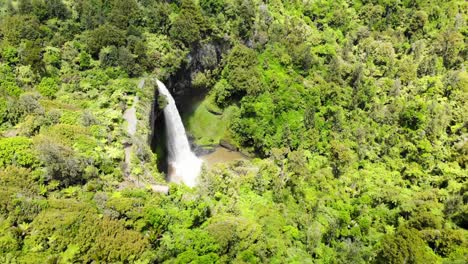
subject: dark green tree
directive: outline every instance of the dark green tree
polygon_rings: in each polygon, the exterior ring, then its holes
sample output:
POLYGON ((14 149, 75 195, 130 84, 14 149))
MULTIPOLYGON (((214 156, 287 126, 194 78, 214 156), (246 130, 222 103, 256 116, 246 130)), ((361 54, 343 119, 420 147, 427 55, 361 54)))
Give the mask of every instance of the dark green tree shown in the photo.
POLYGON ((403 227, 398 230, 398 232, 392 235, 388 235, 382 240, 381 244, 382 246, 376 258, 376 263, 387 263, 391 264, 408 263, 432 263, 436 261, 436 259, 433 253, 420 237, 417 230, 413 229, 408 229, 403 227))
POLYGON ((187 46, 194 44, 199 41, 202 37, 203 32, 206 30, 206 23, 204 18, 202 14, 200 6, 192 0, 182 0, 180 9, 181 11, 172 25, 170 31, 170 35, 174 38, 182 42, 187 46))
POLYGON ((101 49, 107 46, 112 46, 119 47, 124 45, 126 39, 125 35, 126 35, 124 31, 110 24, 106 24, 101 26, 100 26, 94 30, 89 33, 86 40, 87 45, 91 55, 96 56, 98 55, 101 49))

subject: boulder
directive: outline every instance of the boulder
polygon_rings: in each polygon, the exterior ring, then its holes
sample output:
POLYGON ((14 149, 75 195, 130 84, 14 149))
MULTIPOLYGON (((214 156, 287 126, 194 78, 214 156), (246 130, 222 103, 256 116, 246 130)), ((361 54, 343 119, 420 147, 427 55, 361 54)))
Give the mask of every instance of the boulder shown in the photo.
POLYGON ((225 139, 221 139, 219 143, 220 146, 232 151, 238 151, 238 148, 237 147, 226 140, 225 139))

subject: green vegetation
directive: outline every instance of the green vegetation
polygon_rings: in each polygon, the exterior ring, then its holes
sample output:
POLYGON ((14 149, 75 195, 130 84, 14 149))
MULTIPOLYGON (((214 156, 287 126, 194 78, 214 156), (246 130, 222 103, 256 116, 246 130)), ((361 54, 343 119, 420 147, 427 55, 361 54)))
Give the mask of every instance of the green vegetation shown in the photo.
POLYGON ((203 146, 210 145, 215 145, 225 138, 230 139, 229 122, 232 118, 236 109, 235 107, 229 107, 223 110, 220 109, 208 99, 197 106, 193 113, 191 113, 186 122, 187 126, 186 128, 190 131, 195 138, 196 143, 203 146))
POLYGON ((335 1, 184 0, 180 1, 139 0, 0 0, 0 263, 445 263, 466 263, 468 256, 468 79, 467 69, 468 3, 462 0, 434 1, 379 0, 335 1), (163 108, 165 100, 155 96, 154 76, 163 81, 183 73, 191 78, 190 86, 183 89, 203 89, 207 96, 185 120, 189 131, 201 146, 225 140, 258 158, 219 165, 203 171, 197 188, 171 184, 168 195, 152 191, 152 185, 165 182, 157 166, 158 156, 149 149, 150 115, 154 100, 163 108), (138 126, 136 135, 129 135, 123 113, 136 103, 138 126), (141 79, 147 80, 141 90, 137 85, 141 79))

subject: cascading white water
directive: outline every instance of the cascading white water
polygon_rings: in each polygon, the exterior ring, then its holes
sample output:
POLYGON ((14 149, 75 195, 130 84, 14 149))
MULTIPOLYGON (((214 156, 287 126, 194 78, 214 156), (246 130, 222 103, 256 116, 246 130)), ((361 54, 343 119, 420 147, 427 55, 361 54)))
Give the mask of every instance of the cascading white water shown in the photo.
POLYGON ((196 157, 190 148, 185 129, 175 103, 174 99, 164 84, 158 80, 157 81, 158 89, 160 93, 166 97, 168 103, 163 110, 165 119, 167 138, 167 142, 169 170, 169 181, 179 183, 183 182, 188 186, 192 187, 196 184, 196 180, 201 170, 202 161, 196 157))

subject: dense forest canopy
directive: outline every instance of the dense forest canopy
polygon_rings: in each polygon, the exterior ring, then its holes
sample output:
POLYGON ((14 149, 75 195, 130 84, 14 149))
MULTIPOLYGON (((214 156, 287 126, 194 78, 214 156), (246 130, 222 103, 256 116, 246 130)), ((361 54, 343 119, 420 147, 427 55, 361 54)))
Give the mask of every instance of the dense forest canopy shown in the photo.
POLYGON ((468 2, 461 0, 306 0, 302 1, 220 0, 0 0, 0 263, 390 263, 466 263, 468 259, 468 30, 468 2), (155 98, 153 76, 165 81, 183 72, 190 81, 189 88, 205 92, 201 110, 189 118, 189 130, 198 144, 227 142, 256 158, 205 168, 195 189, 171 183, 168 195, 151 191, 152 183, 164 183, 164 176, 156 164, 159 158, 148 145, 148 135, 152 134, 149 115, 154 100, 162 107, 162 98, 155 98), (140 120, 137 135, 128 134, 123 113, 133 106, 140 120), (147 186, 132 184, 129 179, 137 179, 147 186), (148 77, 144 87, 138 87, 139 80, 148 77), (123 148, 131 144, 131 156, 123 148))

